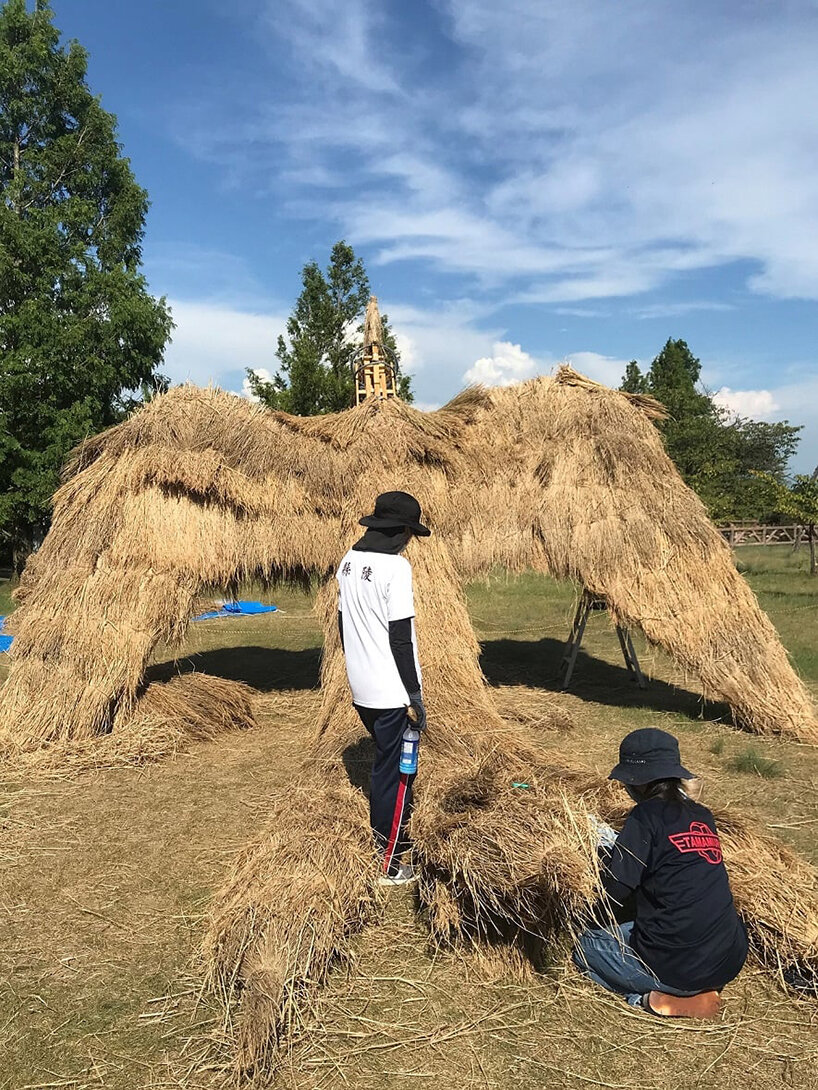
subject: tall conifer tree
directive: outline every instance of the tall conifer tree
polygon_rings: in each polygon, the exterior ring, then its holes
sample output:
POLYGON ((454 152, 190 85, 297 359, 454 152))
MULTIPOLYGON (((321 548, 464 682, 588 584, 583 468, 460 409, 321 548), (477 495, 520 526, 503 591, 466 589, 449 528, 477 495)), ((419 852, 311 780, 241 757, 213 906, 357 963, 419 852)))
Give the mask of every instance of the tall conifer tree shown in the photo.
MULTIPOLYGON (((354 398, 353 362, 362 342, 362 322, 370 292, 369 280, 363 263, 346 242, 340 241, 333 246, 326 273, 313 260, 302 269, 302 290, 287 323, 287 337, 279 337, 277 352, 280 369, 271 383, 262 379, 251 369, 247 373, 251 391, 266 405, 298 415, 313 415, 340 411, 350 407, 354 398)), ((385 344, 399 363, 399 353, 386 316, 381 314, 385 344)), ((409 376, 398 375, 398 392, 404 400, 412 400, 409 376)))
POLYGON ((799 428, 785 423, 771 423, 746 419, 725 411, 700 384, 701 363, 683 339, 668 339, 646 373, 641 372, 636 361, 629 362, 620 390, 631 393, 650 393, 668 409, 669 418, 659 424, 667 450, 686 482, 697 492, 716 520, 762 518, 774 513, 775 494, 769 479, 783 481, 788 462, 797 445, 799 428))
POLYGON ((115 117, 104 110, 86 83, 87 54, 76 41, 62 47, 49 4, 40 1, 32 12, 23 0, 8 0, 0 9, 0 394, 0 531, 18 554, 25 555, 44 528, 60 468, 71 448, 87 435, 115 422, 132 403, 130 392, 153 383, 172 324, 164 301, 153 298, 140 271, 141 245, 148 202, 118 144, 115 117))

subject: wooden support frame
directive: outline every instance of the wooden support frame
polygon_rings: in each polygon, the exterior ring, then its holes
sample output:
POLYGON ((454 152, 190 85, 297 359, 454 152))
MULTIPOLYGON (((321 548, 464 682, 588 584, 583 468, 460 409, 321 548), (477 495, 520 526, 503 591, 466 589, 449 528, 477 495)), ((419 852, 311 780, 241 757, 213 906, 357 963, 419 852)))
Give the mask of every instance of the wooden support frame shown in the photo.
MULTIPOLYGON (((607 605, 604 600, 596 597, 585 590, 582 595, 577 607, 568 639, 565 646, 560 668, 564 674, 561 688, 565 690, 569 687, 589 616, 592 611, 607 611, 607 605)), ((636 682, 640 689, 645 689, 647 684, 638 661, 629 630, 623 626, 616 625, 616 631, 626 668, 631 680, 636 682)))
POLYGON ((395 369, 380 345, 373 343, 367 347, 359 364, 355 369, 355 405, 373 397, 382 400, 397 396, 395 369))

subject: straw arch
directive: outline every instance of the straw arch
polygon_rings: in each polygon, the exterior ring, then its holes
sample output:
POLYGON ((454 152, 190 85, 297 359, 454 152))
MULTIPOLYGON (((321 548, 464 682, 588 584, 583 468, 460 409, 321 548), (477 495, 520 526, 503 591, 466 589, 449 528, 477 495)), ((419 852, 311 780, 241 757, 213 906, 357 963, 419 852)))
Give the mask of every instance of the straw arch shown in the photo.
MULTIPOLYGON (((532 568, 580 583, 606 600, 615 616, 636 626, 700 680, 707 696, 726 700, 738 721, 753 730, 818 741, 814 708, 772 626, 733 564, 730 551, 672 465, 650 420, 661 407, 602 388, 565 367, 555 379, 543 378, 502 390, 469 389, 436 413, 421 413, 399 401, 371 402, 329 417, 299 418, 271 412, 222 392, 182 386, 153 401, 131 419, 88 442, 76 452, 55 499, 52 529, 23 576, 10 677, 0 693, 4 744, 11 749, 33 749, 55 741, 89 742, 149 713, 156 719, 156 685, 144 690, 145 669, 157 644, 178 645, 201 592, 259 577, 273 583, 327 576, 377 492, 396 486, 417 493, 459 581, 501 565, 512 570, 532 568)), ((193 685, 187 694, 192 717, 201 695, 193 685)), ((224 692, 227 703, 239 699, 235 689, 224 692)))

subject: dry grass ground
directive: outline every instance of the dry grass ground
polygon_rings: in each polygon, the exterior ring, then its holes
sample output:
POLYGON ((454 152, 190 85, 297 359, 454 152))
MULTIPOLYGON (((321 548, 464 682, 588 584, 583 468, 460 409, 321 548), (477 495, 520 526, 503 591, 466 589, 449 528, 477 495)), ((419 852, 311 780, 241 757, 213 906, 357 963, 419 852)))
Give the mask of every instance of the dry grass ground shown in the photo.
MULTIPOLYGON (((0 1084, 4 1088, 214 1089, 223 1078, 217 1007, 199 993, 196 953, 209 897, 222 878, 228 855, 248 841, 298 764, 306 725, 317 708, 318 630, 305 597, 277 595, 284 612, 255 619, 204 622, 194 626, 188 651, 195 667, 259 687, 259 731, 222 737, 164 764, 57 780, 5 781, 0 786, 0 1084)), ((489 967, 431 951, 407 890, 391 893, 382 922, 359 936, 351 965, 340 967, 316 1003, 310 1036, 296 1045, 279 1077, 279 1085, 299 1090, 444 1084, 448 1087, 714 1087, 818 1087, 818 1006, 789 999, 752 965, 728 991, 724 1020, 707 1028, 663 1023, 635 1013, 580 980, 557 950, 551 970, 523 981, 502 977, 489 967)), ((573 605, 573 589, 533 577, 498 579, 470 588, 470 610, 484 644, 483 665, 505 713, 520 715, 546 753, 565 754, 606 772, 624 731, 656 721, 679 734, 687 763, 706 778, 706 800, 753 814, 817 864, 818 764, 813 750, 790 743, 749 738, 718 722, 720 708, 704 706, 664 660, 637 646, 655 679, 643 694, 628 683, 614 636, 603 617, 592 617, 571 693, 554 696, 551 688, 573 605), (556 698, 576 721, 572 731, 543 730, 542 709, 556 698), (741 758, 748 749, 780 766, 780 774, 767 779, 741 758)), ((812 688, 818 683, 818 587, 804 573, 804 558, 782 549, 740 554, 750 581, 812 688)))

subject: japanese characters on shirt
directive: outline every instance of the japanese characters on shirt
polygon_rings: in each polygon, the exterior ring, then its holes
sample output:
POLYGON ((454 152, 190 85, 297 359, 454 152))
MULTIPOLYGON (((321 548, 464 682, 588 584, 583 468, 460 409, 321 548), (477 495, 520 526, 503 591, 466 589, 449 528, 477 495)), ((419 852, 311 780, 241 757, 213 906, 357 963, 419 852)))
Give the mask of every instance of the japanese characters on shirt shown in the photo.
MULTIPOLYGON (((345 661, 354 703, 367 708, 389 709, 409 705, 409 696, 400 678, 389 643, 389 622, 415 617, 411 566, 404 556, 350 550, 341 561, 336 576, 339 587, 339 609, 343 616, 345 661)), ((412 623, 412 642, 418 678, 420 673, 414 627, 412 623)))

